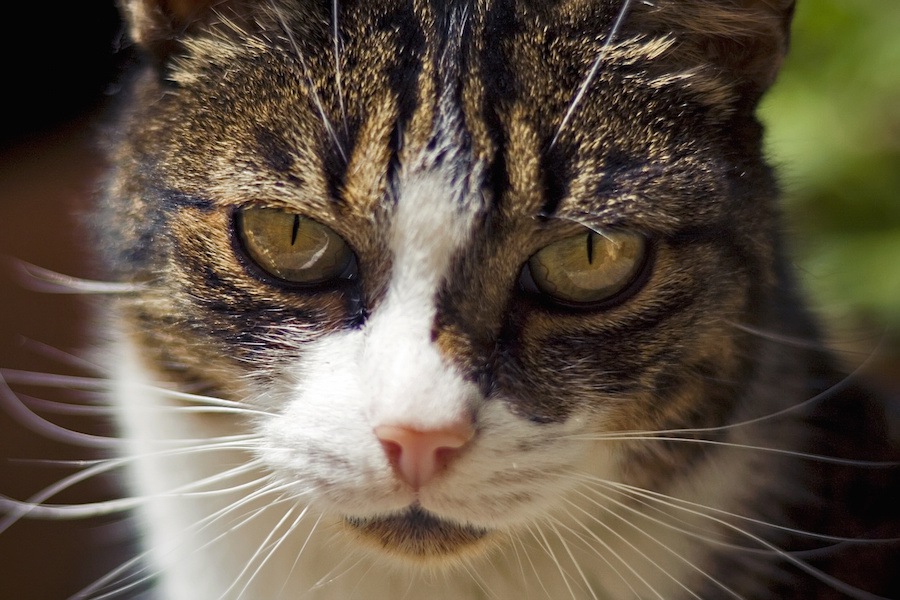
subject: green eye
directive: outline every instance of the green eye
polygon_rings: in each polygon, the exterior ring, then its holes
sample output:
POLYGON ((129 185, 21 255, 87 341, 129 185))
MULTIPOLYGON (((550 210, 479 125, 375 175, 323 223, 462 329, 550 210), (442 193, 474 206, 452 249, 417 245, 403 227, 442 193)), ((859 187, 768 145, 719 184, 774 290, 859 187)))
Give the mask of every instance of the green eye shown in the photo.
POLYGON ((237 212, 236 227, 243 246, 249 256, 256 264, 270 275, 289 282, 312 285, 325 283, 342 277, 348 270, 353 260, 353 254, 346 242, 330 228, 306 217, 282 210, 265 208, 248 208, 237 212))
POLYGON ((642 270, 647 254, 646 237, 636 233, 617 231, 596 232, 586 228, 583 233, 555 242, 541 249, 528 260, 527 267, 535 290, 559 302, 574 304, 594 304, 612 298, 630 286, 642 270))

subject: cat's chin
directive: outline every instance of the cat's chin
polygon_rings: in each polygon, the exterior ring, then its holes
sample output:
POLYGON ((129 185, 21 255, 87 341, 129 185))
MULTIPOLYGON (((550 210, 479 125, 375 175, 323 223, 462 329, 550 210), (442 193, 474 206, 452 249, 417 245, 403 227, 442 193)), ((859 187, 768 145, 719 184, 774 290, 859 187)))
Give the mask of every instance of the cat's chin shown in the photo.
POLYGON ((457 523, 439 517, 417 505, 413 505, 403 511, 379 517, 365 518, 346 517, 345 522, 362 540, 393 556, 409 560, 446 559, 450 557, 481 553, 489 544, 488 539, 493 537, 490 530, 457 523))

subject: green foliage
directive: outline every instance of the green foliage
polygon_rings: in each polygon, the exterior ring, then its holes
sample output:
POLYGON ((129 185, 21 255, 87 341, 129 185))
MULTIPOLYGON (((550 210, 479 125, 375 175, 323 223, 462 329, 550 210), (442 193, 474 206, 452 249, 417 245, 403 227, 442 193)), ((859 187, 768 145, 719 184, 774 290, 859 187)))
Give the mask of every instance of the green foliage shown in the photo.
POLYGON ((888 328, 897 336, 900 329, 900 3, 896 0, 799 0, 791 52, 780 79, 761 108, 761 117, 768 126, 768 154, 782 175, 786 195, 788 219, 793 236, 799 240, 794 249, 809 291, 827 313, 856 316, 857 320, 888 328))

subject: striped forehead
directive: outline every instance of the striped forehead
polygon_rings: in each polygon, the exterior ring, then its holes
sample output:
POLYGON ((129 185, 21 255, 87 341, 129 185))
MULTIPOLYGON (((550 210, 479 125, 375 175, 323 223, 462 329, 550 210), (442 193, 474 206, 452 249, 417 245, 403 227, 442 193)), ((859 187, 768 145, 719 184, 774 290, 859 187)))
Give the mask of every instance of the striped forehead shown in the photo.
MULTIPOLYGON (((559 140, 559 152, 547 152, 565 113, 597 50, 597 41, 608 31, 617 10, 617 3, 603 3, 590 9, 591 2, 545 3, 528 0, 456 1, 415 0, 408 3, 375 1, 340 4, 331 19, 339 44, 314 50, 319 56, 313 79, 324 88, 331 122, 345 122, 346 141, 339 125, 337 140, 349 149, 348 155, 374 156, 371 144, 387 145, 391 155, 387 175, 390 179, 392 166, 416 161, 427 146, 433 145, 438 122, 452 109, 458 117, 455 143, 468 149, 474 158, 488 167, 484 184, 492 189, 488 199, 497 199, 509 188, 510 160, 532 161, 519 171, 518 187, 563 187, 534 179, 539 169, 563 178, 558 165, 572 140, 559 140), (587 28, 578 35, 572 32, 579 27, 587 28)), ((359 167, 349 156, 349 174, 359 167)))
POLYGON ((430 331, 435 312, 435 303, 440 289, 443 285, 452 259, 468 244, 472 234, 472 226, 483 205, 481 166, 472 155, 459 107, 455 101, 452 86, 445 86, 435 105, 435 113, 428 143, 414 156, 402 163, 391 185, 394 210, 390 225, 389 244, 393 265, 387 305, 393 310, 401 306, 399 312, 405 318, 418 313, 422 327, 430 331))

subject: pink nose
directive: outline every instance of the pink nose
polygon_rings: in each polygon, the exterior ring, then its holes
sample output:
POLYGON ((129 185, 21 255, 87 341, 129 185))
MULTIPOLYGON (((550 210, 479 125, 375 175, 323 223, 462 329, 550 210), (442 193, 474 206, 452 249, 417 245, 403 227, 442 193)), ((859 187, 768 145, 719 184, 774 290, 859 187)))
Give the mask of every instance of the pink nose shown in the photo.
POLYGON ((459 422, 449 426, 431 430, 420 430, 404 426, 385 425, 376 427, 374 431, 380 441, 391 464, 398 476, 416 490, 430 481, 441 472, 459 455, 460 451, 474 435, 474 430, 468 422, 459 422))

